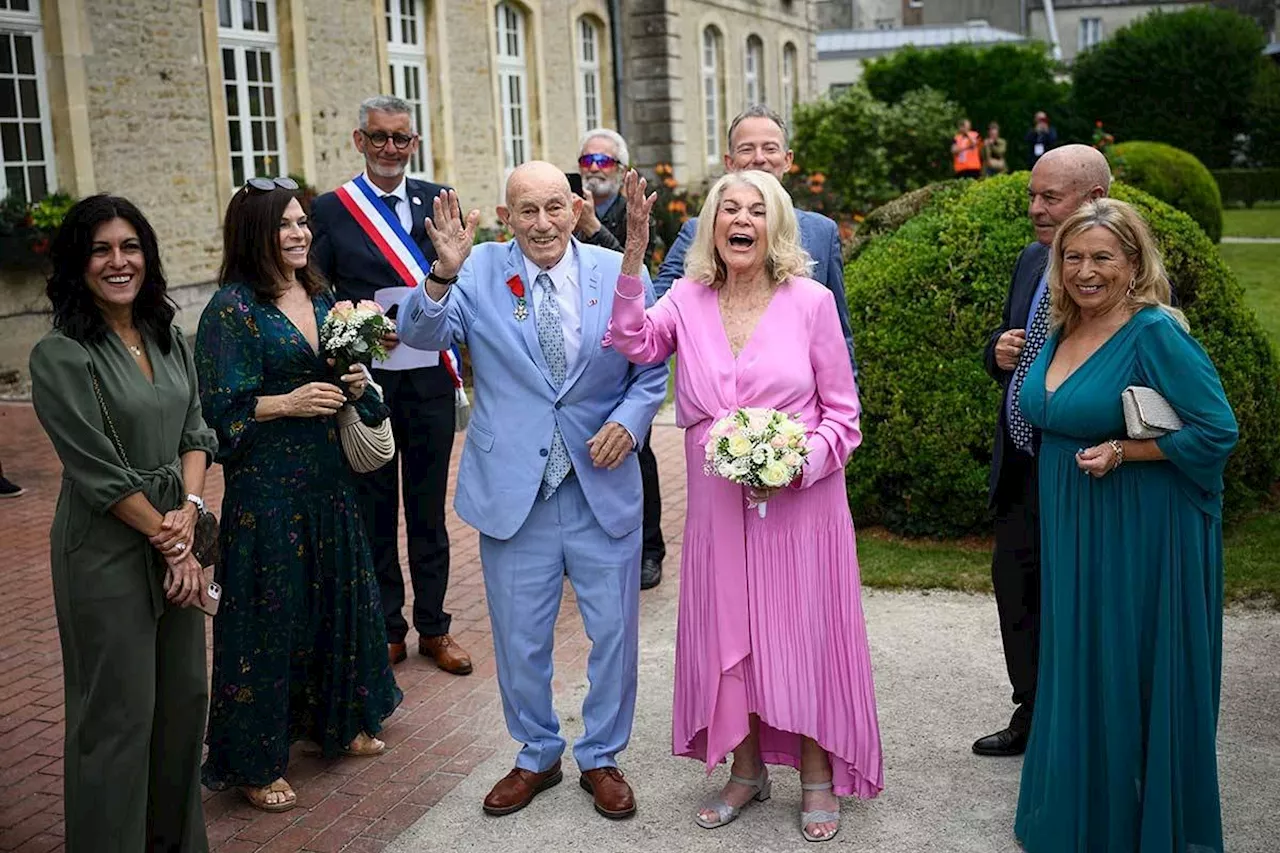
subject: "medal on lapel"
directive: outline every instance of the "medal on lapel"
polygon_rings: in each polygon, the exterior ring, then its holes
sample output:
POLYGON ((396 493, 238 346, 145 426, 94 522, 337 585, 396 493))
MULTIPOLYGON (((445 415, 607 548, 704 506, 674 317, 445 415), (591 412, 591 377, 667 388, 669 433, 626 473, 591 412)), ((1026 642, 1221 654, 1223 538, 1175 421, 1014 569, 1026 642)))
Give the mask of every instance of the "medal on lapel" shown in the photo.
POLYGON ((528 315, 527 302, 526 304, 523 282, 519 275, 513 275, 506 283, 508 287, 516 298, 516 303, 513 312, 513 316, 517 321, 522 322, 527 319, 528 315))

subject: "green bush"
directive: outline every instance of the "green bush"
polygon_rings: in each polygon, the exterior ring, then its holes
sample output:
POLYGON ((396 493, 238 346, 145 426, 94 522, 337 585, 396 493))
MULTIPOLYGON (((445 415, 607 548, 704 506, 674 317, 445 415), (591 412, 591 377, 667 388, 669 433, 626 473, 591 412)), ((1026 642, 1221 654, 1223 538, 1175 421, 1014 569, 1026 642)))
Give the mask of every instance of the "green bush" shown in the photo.
POLYGON ((1116 179, 1143 190, 1191 216, 1215 243, 1220 241, 1222 230, 1222 200, 1219 188, 1211 173, 1190 153, 1162 143, 1134 141, 1107 147, 1106 152, 1116 179))
MULTIPOLYGON (((895 229, 873 238, 847 267, 846 280, 854 338, 858 349, 865 443, 852 457, 847 473, 851 507, 859 523, 878 523, 908 535, 949 536, 989 532, 987 485, 996 415, 1001 402, 999 388, 984 371, 981 358, 990 333, 997 328, 1016 257, 1035 238, 1026 214, 1027 172, 975 182, 957 182, 935 189, 922 209, 895 229)), ((1240 425, 1241 439, 1227 471, 1227 509, 1233 516, 1256 505, 1280 474, 1280 361, 1254 316, 1243 306, 1241 289, 1209 240, 1187 215, 1141 191, 1117 183, 1113 195, 1139 207, 1157 237, 1172 281, 1195 334, 1216 364, 1240 425)), ((884 227, 891 217, 869 216, 884 227)))
POLYGON ((1211 172, 1219 187, 1222 200, 1227 204, 1243 203, 1247 207, 1252 207, 1256 201, 1280 201, 1280 167, 1267 169, 1233 169, 1215 170, 1211 172))
POLYGON ((1248 150, 1249 160, 1255 165, 1265 167, 1280 167, 1280 65, 1266 61, 1256 81, 1249 105, 1248 122, 1249 141, 1248 150))
POLYGON ((1103 122, 1118 140, 1142 139, 1165 142, 1189 151, 1209 167, 1220 168, 1230 166, 1235 135, 1246 132, 1250 100, 1263 59, 1259 56, 1266 40, 1255 22, 1235 12, 1211 7, 1196 7, 1172 14, 1154 12, 1117 31, 1112 37, 1078 56, 1073 67, 1074 99, 1078 113, 1103 122))

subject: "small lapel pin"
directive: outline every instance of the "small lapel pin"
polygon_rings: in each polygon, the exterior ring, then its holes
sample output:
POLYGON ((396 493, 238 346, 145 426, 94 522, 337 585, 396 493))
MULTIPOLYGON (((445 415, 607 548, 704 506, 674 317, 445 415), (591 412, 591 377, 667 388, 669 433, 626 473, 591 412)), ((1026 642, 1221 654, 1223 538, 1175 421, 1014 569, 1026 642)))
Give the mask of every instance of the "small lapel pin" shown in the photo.
POLYGON ((421 197, 413 196, 412 199, 412 203, 416 205, 422 205, 422 201, 421 197))
POLYGON ((594 298, 590 298, 588 302, 588 307, 592 307, 596 305, 598 302, 598 300, 594 298))

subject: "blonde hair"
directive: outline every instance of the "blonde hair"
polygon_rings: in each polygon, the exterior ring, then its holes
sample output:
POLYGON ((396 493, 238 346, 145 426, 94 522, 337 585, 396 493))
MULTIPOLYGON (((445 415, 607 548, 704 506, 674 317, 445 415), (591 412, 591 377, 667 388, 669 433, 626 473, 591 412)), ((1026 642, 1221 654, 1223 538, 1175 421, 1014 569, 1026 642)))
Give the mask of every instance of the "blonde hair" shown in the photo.
POLYGON ((777 179, 771 173, 749 170, 727 173, 714 184, 707 196, 700 213, 696 233, 686 257, 685 276, 717 289, 726 282, 726 267, 714 245, 714 235, 716 214, 728 189, 737 186, 750 186, 760 193, 766 207, 766 235, 767 241, 766 270, 774 287, 793 277, 808 276, 811 268, 811 259, 801 245, 797 218, 790 198, 777 179))
POLYGON ((1134 207, 1122 201, 1105 197, 1089 201, 1062 223, 1052 245, 1048 280, 1051 297, 1050 327, 1069 333, 1079 325, 1081 314, 1079 307, 1065 291, 1062 268, 1065 245, 1070 239, 1095 227, 1105 228, 1116 237, 1124 254, 1136 270, 1126 296, 1127 305, 1133 313, 1145 306, 1156 306, 1167 312, 1185 329, 1189 328, 1185 315, 1171 305, 1172 290, 1158 248, 1147 224, 1134 207))

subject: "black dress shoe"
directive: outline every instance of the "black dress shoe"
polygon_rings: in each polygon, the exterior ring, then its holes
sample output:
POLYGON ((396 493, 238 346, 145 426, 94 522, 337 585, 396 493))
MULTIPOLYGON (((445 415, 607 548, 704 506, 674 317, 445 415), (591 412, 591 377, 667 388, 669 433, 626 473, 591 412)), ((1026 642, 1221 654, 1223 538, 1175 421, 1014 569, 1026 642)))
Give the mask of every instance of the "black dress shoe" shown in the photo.
POLYGON ((976 755, 1003 757, 1022 755, 1025 751, 1029 735, 1029 731, 1022 729, 1007 728, 998 732, 981 738, 974 742, 972 749, 976 755))
POLYGON ((640 588, 644 590, 655 587, 660 584, 662 577, 662 565, 659 560, 652 558, 644 558, 641 565, 640 588))

